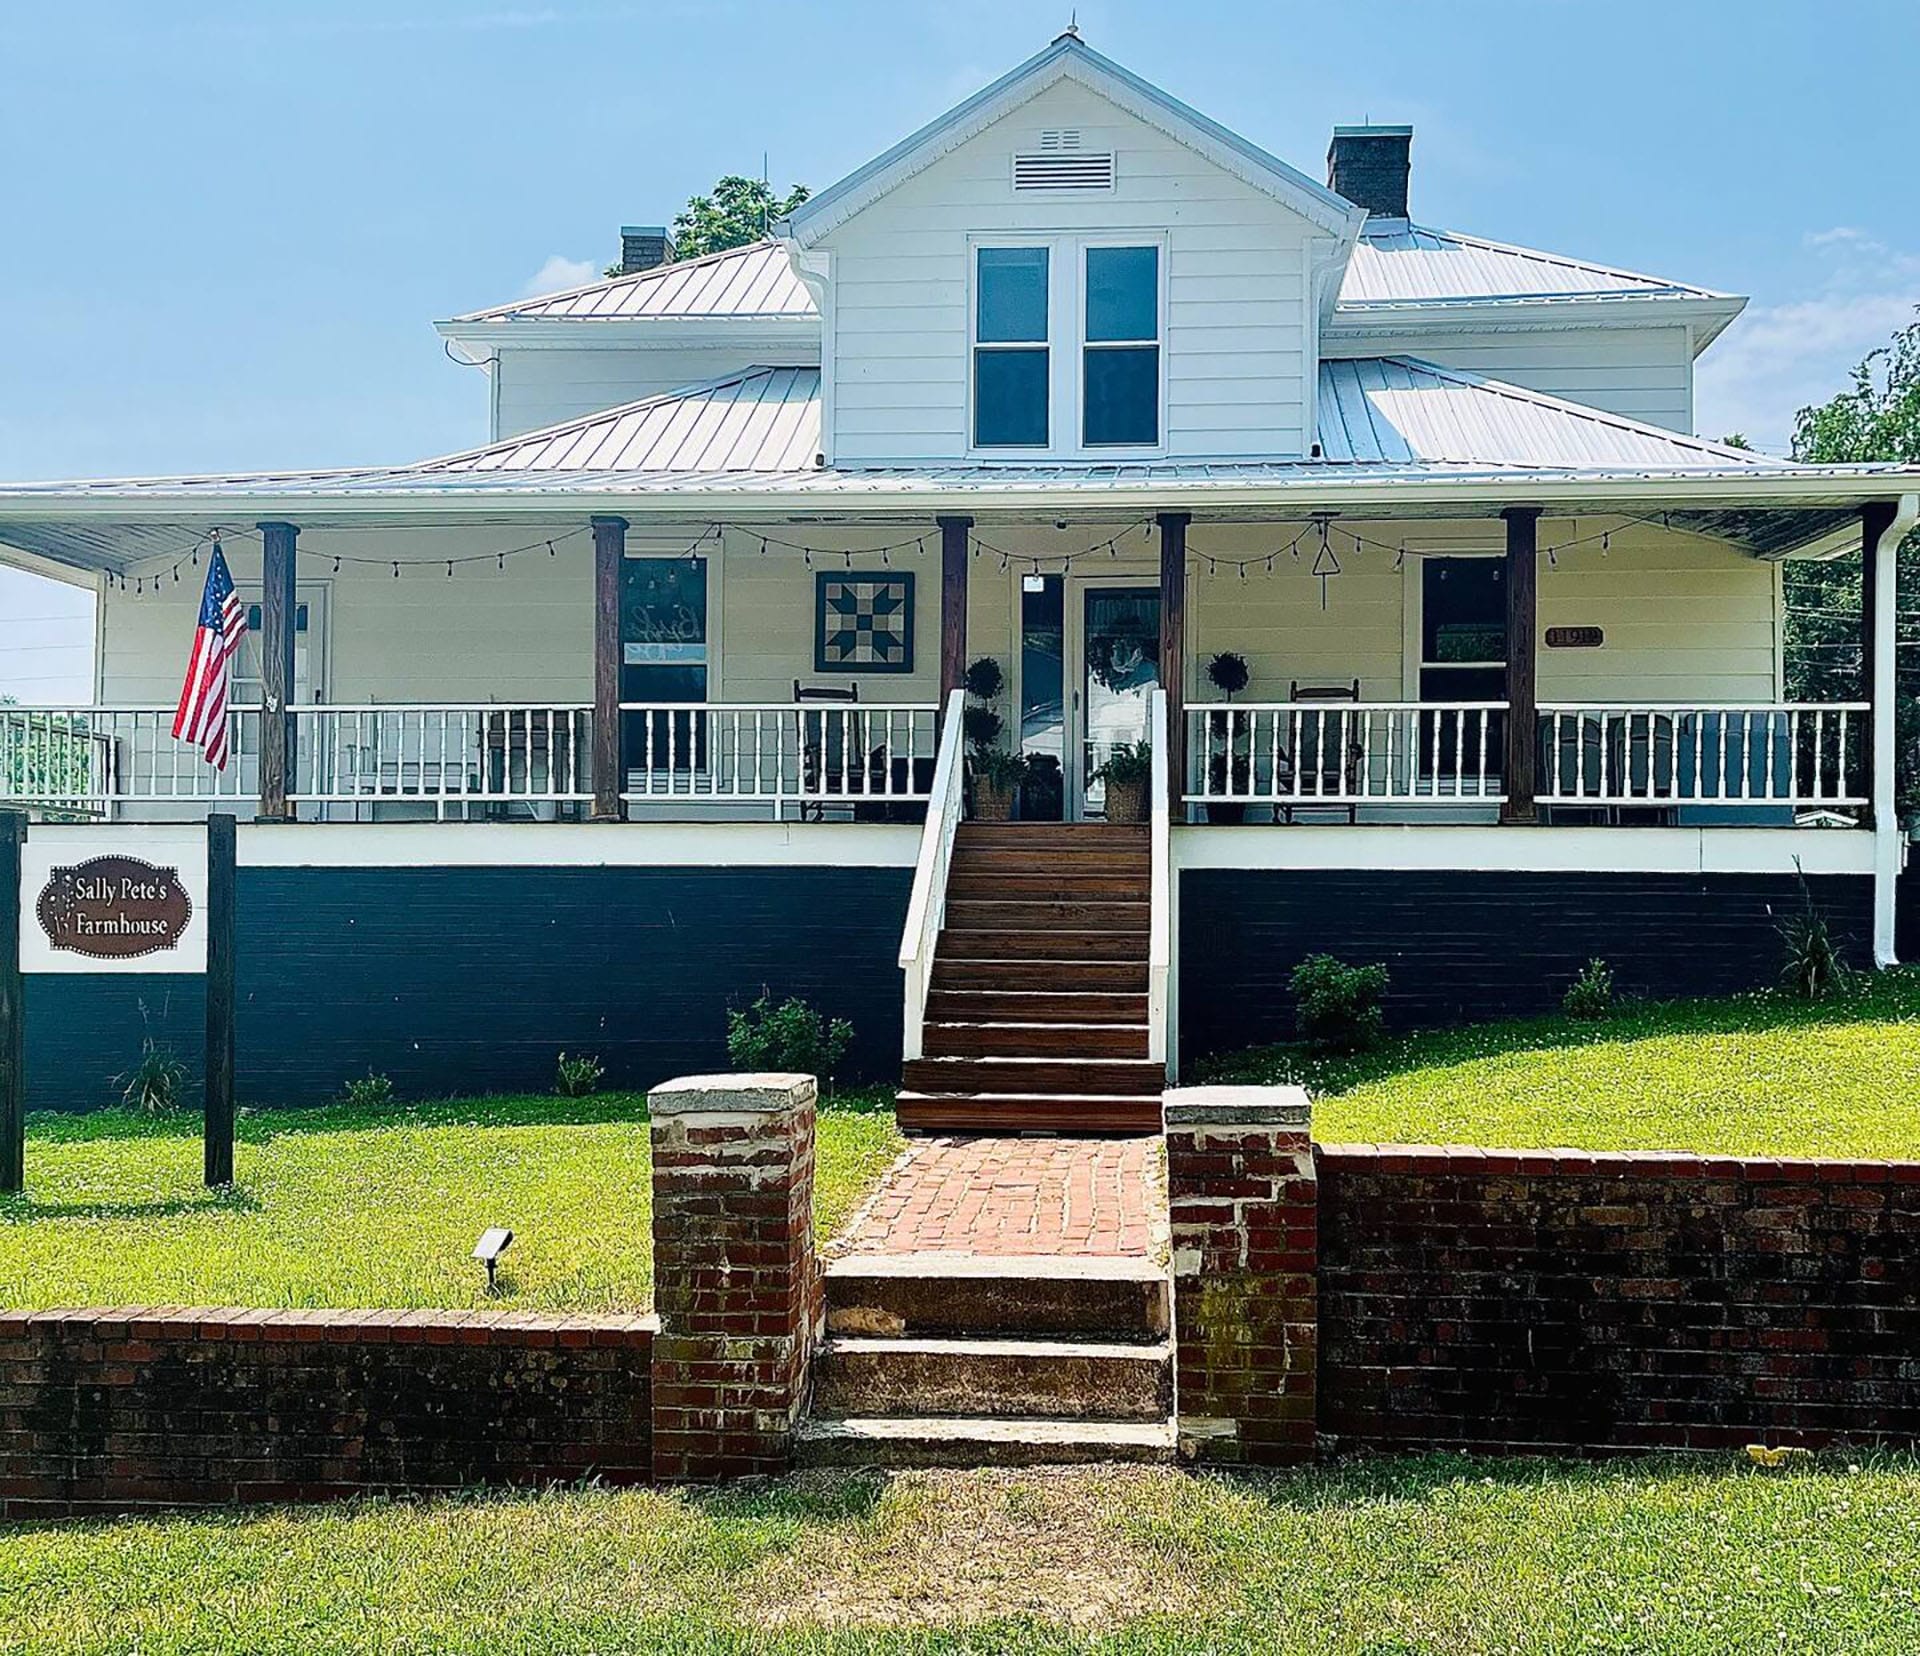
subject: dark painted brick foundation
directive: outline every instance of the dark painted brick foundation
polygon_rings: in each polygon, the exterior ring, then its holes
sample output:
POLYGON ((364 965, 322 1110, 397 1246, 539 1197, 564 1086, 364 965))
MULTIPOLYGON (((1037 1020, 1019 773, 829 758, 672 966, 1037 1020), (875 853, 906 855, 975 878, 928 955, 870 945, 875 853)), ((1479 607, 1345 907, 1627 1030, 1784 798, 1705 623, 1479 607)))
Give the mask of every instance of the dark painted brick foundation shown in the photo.
MULTIPOLYGON (((391 1076, 402 1098, 551 1088, 558 1052, 597 1054, 613 1087, 645 1088, 677 1074, 726 1069, 725 1012, 768 991, 777 999, 796 994, 856 1026, 845 1081, 897 1079, 901 1036, 901 986, 896 957, 912 875, 909 868, 519 867, 513 868, 241 869, 238 884, 239 1095, 246 1104, 294 1106, 336 1097, 345 1079, 374 1070, 391 1076)), ((29 1107, 86 1110, 114 1099, 113 1079, 138 1057, 143 1026, 172 1046, 199 1079, 203 1015, 199 978, 37 977, 28 996, 29 1107)))
MULTIPOLYGON (((1554 1009, 1584 962, 1597 955, 1612 963, 1622 993, 1657 998, 1726 994, 1769 985, 1777 976, 1781 947, 1776 926, 1802 902, 1793 876, 1748 876, 1319 870, 1190 870, 1181 875, 1179 992, 1182 1058, 1293 1038, 1293 1009, 1286 979, 1303 956, 1322 951, 1352 962, 1385 962, 1391 973, 1388 1016, 1400 1028, 1472 1022, 1554 1009)), ((1860 877, 1821 877, 1808 882, 1852 960, 1864 966, 1871 952, 1871 881, 1860 877)))

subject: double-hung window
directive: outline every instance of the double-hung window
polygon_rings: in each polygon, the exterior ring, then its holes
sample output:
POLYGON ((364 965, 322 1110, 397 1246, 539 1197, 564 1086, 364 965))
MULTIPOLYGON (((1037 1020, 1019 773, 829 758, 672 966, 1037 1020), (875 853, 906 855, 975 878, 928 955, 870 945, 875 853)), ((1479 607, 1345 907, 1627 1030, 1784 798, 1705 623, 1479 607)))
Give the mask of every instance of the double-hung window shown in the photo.
POLYGON ((1085 339, 1082 355, 1082 440, 1084 447, 1154 447, 1160 442, 1160 309, 1159 246, 1093 246, 1085 247, 1085 339))
POLYGON ((1050 441, 1050 364, 1049 335, 1051 251, 1047 246, 985 247, 977 249, 974 366, 974 446, 1046 448, 1050 441))

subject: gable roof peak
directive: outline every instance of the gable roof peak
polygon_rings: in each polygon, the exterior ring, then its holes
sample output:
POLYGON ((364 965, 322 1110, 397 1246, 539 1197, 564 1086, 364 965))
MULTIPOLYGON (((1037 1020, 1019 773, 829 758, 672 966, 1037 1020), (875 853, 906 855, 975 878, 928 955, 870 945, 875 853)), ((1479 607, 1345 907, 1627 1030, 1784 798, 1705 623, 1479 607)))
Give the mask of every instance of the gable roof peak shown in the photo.
POLYGON ((1063 79, 1071 79, 1289 207, 1327 233, 1349 244, 1365 221, 1365 210, 1088 46, 1072 24, 1041 51, 805 203, 774 228, 775 234, 805 250, 885 195, 1063 79))

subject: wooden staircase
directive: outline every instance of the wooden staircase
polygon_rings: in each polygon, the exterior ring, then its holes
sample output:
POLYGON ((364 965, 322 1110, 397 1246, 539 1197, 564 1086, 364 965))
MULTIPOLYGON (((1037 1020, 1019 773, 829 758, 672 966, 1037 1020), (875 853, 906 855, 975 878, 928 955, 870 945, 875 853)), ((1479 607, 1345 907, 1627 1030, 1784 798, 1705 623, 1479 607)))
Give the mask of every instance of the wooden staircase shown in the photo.
POLYGON ((964 823, 957 832, 946 891, 945 923, 934 952, 920 1059, 907 1061, 896 1110, 903 1129, 945 1132, 1151 1132, 1159 1129, 1165 1063, 1148 1056, 1149 840, 1145 825, 964 823))

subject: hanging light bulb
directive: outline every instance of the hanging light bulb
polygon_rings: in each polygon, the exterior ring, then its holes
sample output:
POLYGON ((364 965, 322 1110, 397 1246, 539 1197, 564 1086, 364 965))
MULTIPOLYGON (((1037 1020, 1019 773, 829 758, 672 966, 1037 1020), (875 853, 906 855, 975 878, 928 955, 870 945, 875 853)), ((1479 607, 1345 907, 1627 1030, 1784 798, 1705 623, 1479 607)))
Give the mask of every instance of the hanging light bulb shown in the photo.
POLYGON ((395 580, 400 579, 400 566, 396 559, 392 565, 392 575, 395 580))
POLYGON ((454 573, 454 568, 453 561, 449 559, 446 565, 446 571, 447 577, 451 579, 454 573))
POLYGON ((341 559, 337 554, 333 560, 333 568, 332 572, 337 575, 341 572, 341 559))

